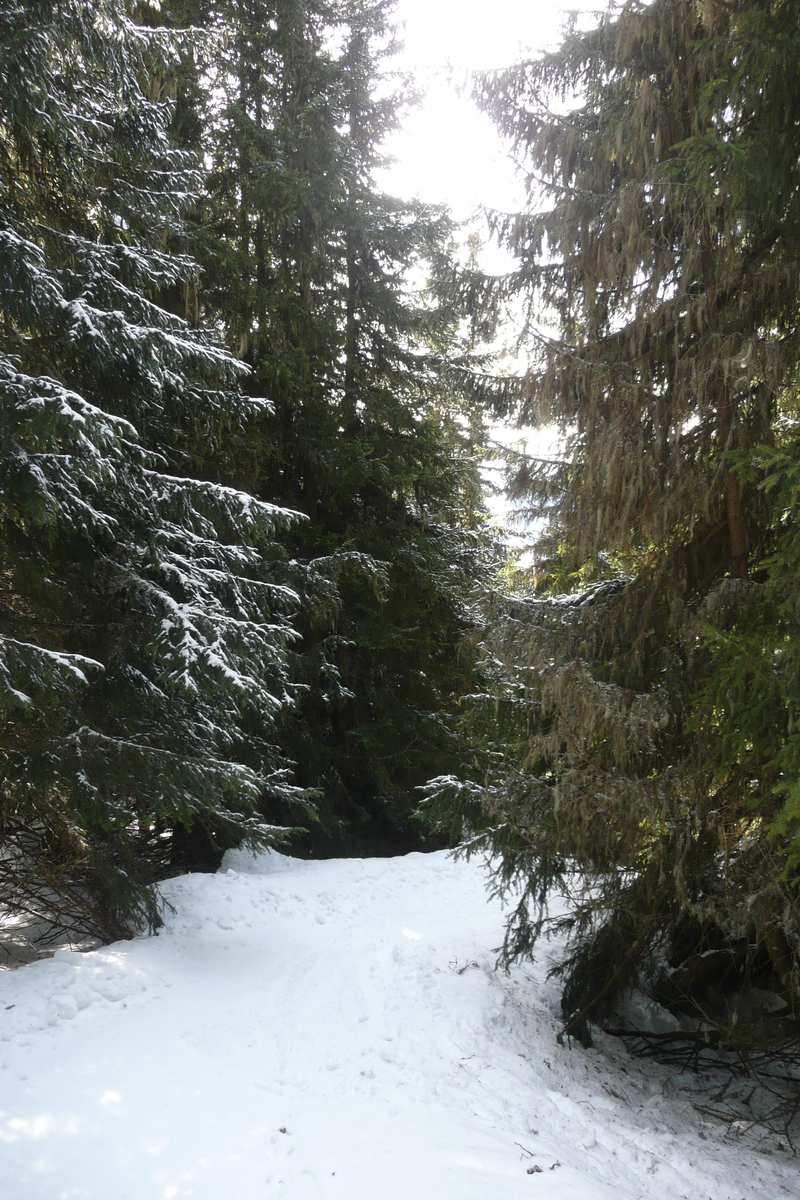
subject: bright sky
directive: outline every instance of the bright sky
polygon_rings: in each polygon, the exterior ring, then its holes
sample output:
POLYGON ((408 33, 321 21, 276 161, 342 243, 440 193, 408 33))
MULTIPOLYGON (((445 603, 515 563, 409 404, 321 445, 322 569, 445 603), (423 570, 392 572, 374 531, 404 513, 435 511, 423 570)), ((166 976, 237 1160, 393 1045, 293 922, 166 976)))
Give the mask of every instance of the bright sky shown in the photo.
MULTIPOLYGON (((469 71, 508 66, 517 59, 557 46, 567 13, 578 10, 593 12, 606 7, 602 0, 471 0, 397 0, 397 19, 405 24, 405 48, 397 66, 413 71, 427 93, 421 106, 407 118, 405 128, 388 143, 387 150, 397 160, 380 181, 385 190, 407 199, 416 195, 425 201, 447 204, 456 220, 468 220, 480 206, 517 212, 524 204, 524 191, 490 118, 478 111, 467 94, 459 95, 456 84, 463 83, 469 71)), ((554 428, 516 429, 497 423, 492 432, 496 440, 534 454, 550 455, 559 452, 559 442, 554 428)), ((480 256, 481 265, 492 272, 509 269, 511 262, 498 248, 486 244, 480 256)), ((504 496, 488 494, 487 503, 498 521, 505 522, 511 514, 504 496)), ((486 465, 486 484, 501 482, 502 467, 486 465)))
POLYGON ((457 0, 398 0, 397 18, 405 24, 405 48, 399 66, 413 70, 428 92, 422 107, 407 118, 406 127, 387 147, 398 160, 382 181, 387 190, 408 198, 416 194, 426 201, 447 203, 457 220, 468 218, 479 204, 512 211, 522 206, 523 194, 490 118, 478 112, 467 95, 458 97, 455 86, 469 70, 507 66, 523 55, 556 46, 566 11, 603 7, 602 1, 576 0, 457 0), (453 83, 448 83, 448 66, 452 68, 453 83))

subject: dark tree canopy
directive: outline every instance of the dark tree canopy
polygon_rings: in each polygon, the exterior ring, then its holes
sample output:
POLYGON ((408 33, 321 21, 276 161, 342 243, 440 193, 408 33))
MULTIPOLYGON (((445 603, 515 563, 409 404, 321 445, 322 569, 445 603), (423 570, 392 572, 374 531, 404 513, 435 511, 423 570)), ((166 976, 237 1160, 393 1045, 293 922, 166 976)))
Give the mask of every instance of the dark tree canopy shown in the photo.
POLYGON ((242 449, 240 462, 257 494, 301 511, 308 519, 287 537, 286 580, 304 596, 294 678, 302 686, 300 703, 283 724, 284 743, 302 784, 317 791, 319 817, 305 846, 318 852, 396 851, 419 844, 421 827, 410 823, 419 783, 465 758, 451 719, 458 698, 472 688, 472 656, 458 649, 474 623, 470 592, 491 565, 477 465, 481 441, 481 415, 469 405, 458 382, 469 348, 461 345, 457 313, 419 290, 427 275, 444 270, 452 255, 453 224, 443 209, 382 194, 375 181, 385 140, 415 96, 407 80, 391 72, 397 44, 390 3, 293 1, 283 4, 215 5, 210 24, 226 33, 223 52, 213 60, 215 108, 204 113, 203 147, 212 168, 194 234, 204 272, 198 299, 202 315, 223 325, 229 346, 253 368, 249 387, 269 397, 275 409, 242 449))

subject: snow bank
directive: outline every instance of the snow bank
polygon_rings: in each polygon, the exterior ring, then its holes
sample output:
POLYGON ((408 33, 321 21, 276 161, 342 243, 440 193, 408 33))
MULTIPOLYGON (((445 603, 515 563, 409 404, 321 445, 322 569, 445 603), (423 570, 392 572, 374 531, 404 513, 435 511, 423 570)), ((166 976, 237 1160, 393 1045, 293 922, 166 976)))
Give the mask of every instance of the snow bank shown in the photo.
POLYGON ((82 954, 66 952, 0 977, 0 1191, 5 1200, 250 1200, 284 1196, 293 1200, 607 1200, 758 1200, 800 1194, 800 1169, 788 1153, 756 1153, 750 1144, 726 1140, 724 1128, 699 1118, 666 1069, 632 1060, 613 1038, 592 1051, 557 1046, 557 989, 545 981, 546 959, 506 976, 493 970, 503 913, 486 899, 482 869, 438 854, 395 859, 314 862, 232 853, 216 876, 184 876, 163 886, 171 907, 162 935, 82 954))

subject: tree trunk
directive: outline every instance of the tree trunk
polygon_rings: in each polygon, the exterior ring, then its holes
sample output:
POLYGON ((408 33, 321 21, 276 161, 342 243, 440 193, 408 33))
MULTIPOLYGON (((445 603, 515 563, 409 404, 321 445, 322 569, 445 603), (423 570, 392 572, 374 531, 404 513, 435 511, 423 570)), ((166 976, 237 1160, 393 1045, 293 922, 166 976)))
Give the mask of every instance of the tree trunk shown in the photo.
POLYGON ((345 352, 345 426, 352 424, 356 418, 356 403, 355 390, 357 341, 356 304, 357 273, 352 233, 348 232, 347 239, 347 278, 345 352))
MULTIPOLYGON (((741 484, 736 470, 727 469, 725 477, 725 496, 731 570, 734 577, 744 579, 748 577, 748 550, 744 508, 741 484)), ((719 412, 719 426, 720 450, 724 453, 729 447, 732 424, 732 405, 725 400, 721 406, 719 412)))

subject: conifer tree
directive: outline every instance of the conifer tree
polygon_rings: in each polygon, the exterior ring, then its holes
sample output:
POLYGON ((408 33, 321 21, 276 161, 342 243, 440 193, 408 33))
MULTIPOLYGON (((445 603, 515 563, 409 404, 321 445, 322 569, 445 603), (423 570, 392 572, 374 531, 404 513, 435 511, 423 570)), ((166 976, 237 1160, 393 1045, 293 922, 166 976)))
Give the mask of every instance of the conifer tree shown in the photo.
POLYGON ((121 0, 37 0, 26 5, 0 4, 0 107, 1 494, 0 709, 2 713, 1 904, 62 928, 114 937, 159 920, 153 880, 180 865, 180 841, 199 829, 218 848, 243 839, 262 846, 280 833, 264 819, 271 806, 301 802, 274 743, 274 721, 291 697, 286 654, 296 596, 268 571, 269 548, 292 514, 223 483, 230 431, 266 406, 238 393, 243 369, 210 335, 164 307, 161 298, 192 289, 197 266, 167 248, 201 182, 193 158, 169 143, 172 80, 191 38, 135 24, 121 0))
POLYGON ((506 738, 488 754, 483 781, 441 781, 432 790, 453 818, 470 821, 476 841, 501 852, 498 886, 520 881, 524 895, 507 934, 507 956, 529 953, 543 926, 547 890, 556 883, 574 894, 572 954, 563 965, 566 1027, 583 1036, 635 979, 692 961, 659 994, 709 1010, 707 985, 740 989, 753 980, 795 1002, 800 992, 800 917, 795 712, 798 690, 795 491, 800 239, 800 108, 798 8, 795 2, 657 0, 616 8, 589 31, 572 25, 558 51, 480 79, 475 92, 527 171, 530 200, 524 213, 493 218, 498 237, 517 255, 517 271, 500 281, 474 279, 465 295, 483 315, 511 299, 524 313, 529 372, 502 392, 522 422, 554 421, 569 439, 561 463, 523 465, 513 489, 550 518, 526 595, 493 598, 489 638, 506 738), (702 975, 692 955, 721 948, 725 971, 702 975))
POLYGON ((458 761, 461 752, 447 713, 457 695, 470 688, 470 665, 457 649, 472 621, 470 588, 487 563, 474 452, 479 422, 465 411, 453 385, 453 361, 461 354, 454 315, 411 291, 407 274, 446 259, 453 228, 442 210, 381 195, 374 182, 384 142, 408 100, 405 80, 392 90, 384 77, 396 48, 388 3, 289 2, 218 7, 216 19, 226 31, 214 92, 225 101, 209 118, 206 148, 214 162, 201 226, 204 312, 224 325, 230 347, 253 366, 252 386, 269 397, 275 410, 242 450, 258 492, 299 510, 309 518, 287 538, 287 580, 305 596, 296 669, 303 690, 299 707, 282 727, 287 754, 298 763, 298 781, 318 791, 320 819, 312 845, 318 850, 401 848, 419 840, 408 824, 416 785, 458 761))

